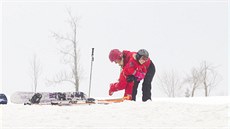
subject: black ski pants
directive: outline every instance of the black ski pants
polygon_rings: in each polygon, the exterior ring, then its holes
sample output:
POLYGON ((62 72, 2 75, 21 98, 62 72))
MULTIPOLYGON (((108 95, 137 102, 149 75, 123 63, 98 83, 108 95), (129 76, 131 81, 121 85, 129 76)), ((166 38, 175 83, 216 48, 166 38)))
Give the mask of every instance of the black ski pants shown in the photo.
MULTIPOLYGON (((145 76, 144 80, 142 84, 142 101, 144 101, 144 102, 148 100, 151 100, 151 86, 152 88, 151 84, 156 71, 155 66, 152 61, 151 61, 150 65, 145 76)), ((136 101, 136 98, 138 86, 140 82, 136 81, 134 81, 134 83, 132 95, 132 100, 136 101)))

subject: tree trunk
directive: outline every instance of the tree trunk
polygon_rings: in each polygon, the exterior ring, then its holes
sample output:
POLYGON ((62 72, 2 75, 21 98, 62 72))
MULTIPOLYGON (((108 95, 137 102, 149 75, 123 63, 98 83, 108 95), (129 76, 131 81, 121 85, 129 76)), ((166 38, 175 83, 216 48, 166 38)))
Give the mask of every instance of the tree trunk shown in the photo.
POLYGON ((75 89, 77 93, 79 90, 79 81, 78 74, 78 70, 77 63, 78 65, 78 60, 77 55, 78 57, 77 52, 77 48, 76 33, 76 25, 75 23, 74 30, 74 73, 75 85, 75 89))
POLYGON ((208 95, 208 87, 206 82, 207 80, 207 69, 206 62, 204 62, 204 81, 203 79, 204 83, 203 81, 205 93, 206 98, 208 95))
POLYGON ((196 84, 194 84, 193 87, 191 97, 194 97, 194 95, 196 88, 196 84))
POLYGON ((194 87, 192 90, 191 98, 192 97, 194 97, 195 89, 194 87))

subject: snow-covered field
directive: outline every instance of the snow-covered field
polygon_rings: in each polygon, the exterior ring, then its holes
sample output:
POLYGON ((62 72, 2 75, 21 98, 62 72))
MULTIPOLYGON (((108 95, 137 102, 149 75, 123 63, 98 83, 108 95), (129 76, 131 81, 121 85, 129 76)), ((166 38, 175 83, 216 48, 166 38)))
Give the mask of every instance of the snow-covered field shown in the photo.
POLYGON ((108 128, 117 129, 181 129, 229 129, 230 119, 230 97, 209 97, 207 98, 155 98, 151 101, 145 102, 126 102, 107 105, 91 105, 69 106, 40 106, 38 105, 28 106, 14 104, 0 105, 0 128, 3 129, 79 129, 110 129, 108 128))

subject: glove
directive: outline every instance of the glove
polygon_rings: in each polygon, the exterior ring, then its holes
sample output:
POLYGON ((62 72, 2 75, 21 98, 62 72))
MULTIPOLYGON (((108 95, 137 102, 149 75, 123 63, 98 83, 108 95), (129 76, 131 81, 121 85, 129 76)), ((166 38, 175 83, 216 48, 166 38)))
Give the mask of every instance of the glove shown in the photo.
POLYGON ((133 75, 129 75, 128 77, 127 75, 126 81, 129 82, 135 81, 136 77, 133 75))
POLYGON ((110 84, 109 95, 112 96, 113 94, 113 92, 117 91, 117 86, 116 88, 117 83, 112 83, 110 84))
POLYGON ((134 76, 137 78, 137 81, 142 81, 140 80, 144 79, 145 75, 144 73, 140 72, 137 71, 134 76))

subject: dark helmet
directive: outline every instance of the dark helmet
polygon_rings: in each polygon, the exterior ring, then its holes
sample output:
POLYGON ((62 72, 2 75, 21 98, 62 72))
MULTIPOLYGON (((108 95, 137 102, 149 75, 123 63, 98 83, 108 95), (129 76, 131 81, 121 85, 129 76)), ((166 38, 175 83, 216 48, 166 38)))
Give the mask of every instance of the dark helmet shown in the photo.
POLYGON ((121 53, 118 49, 114 49, 110 51, 109 56, 110 61, 112 62, 116 60, 121 60, 122 58, 122 51, 121 53))
POLYGON ((144 57, 144 59, 148 59, 149 58, 149 54, 147 50, 143 49, 141 49, 137 52, 136 57, 136 59, 139 61, 141 57, 144 57))

